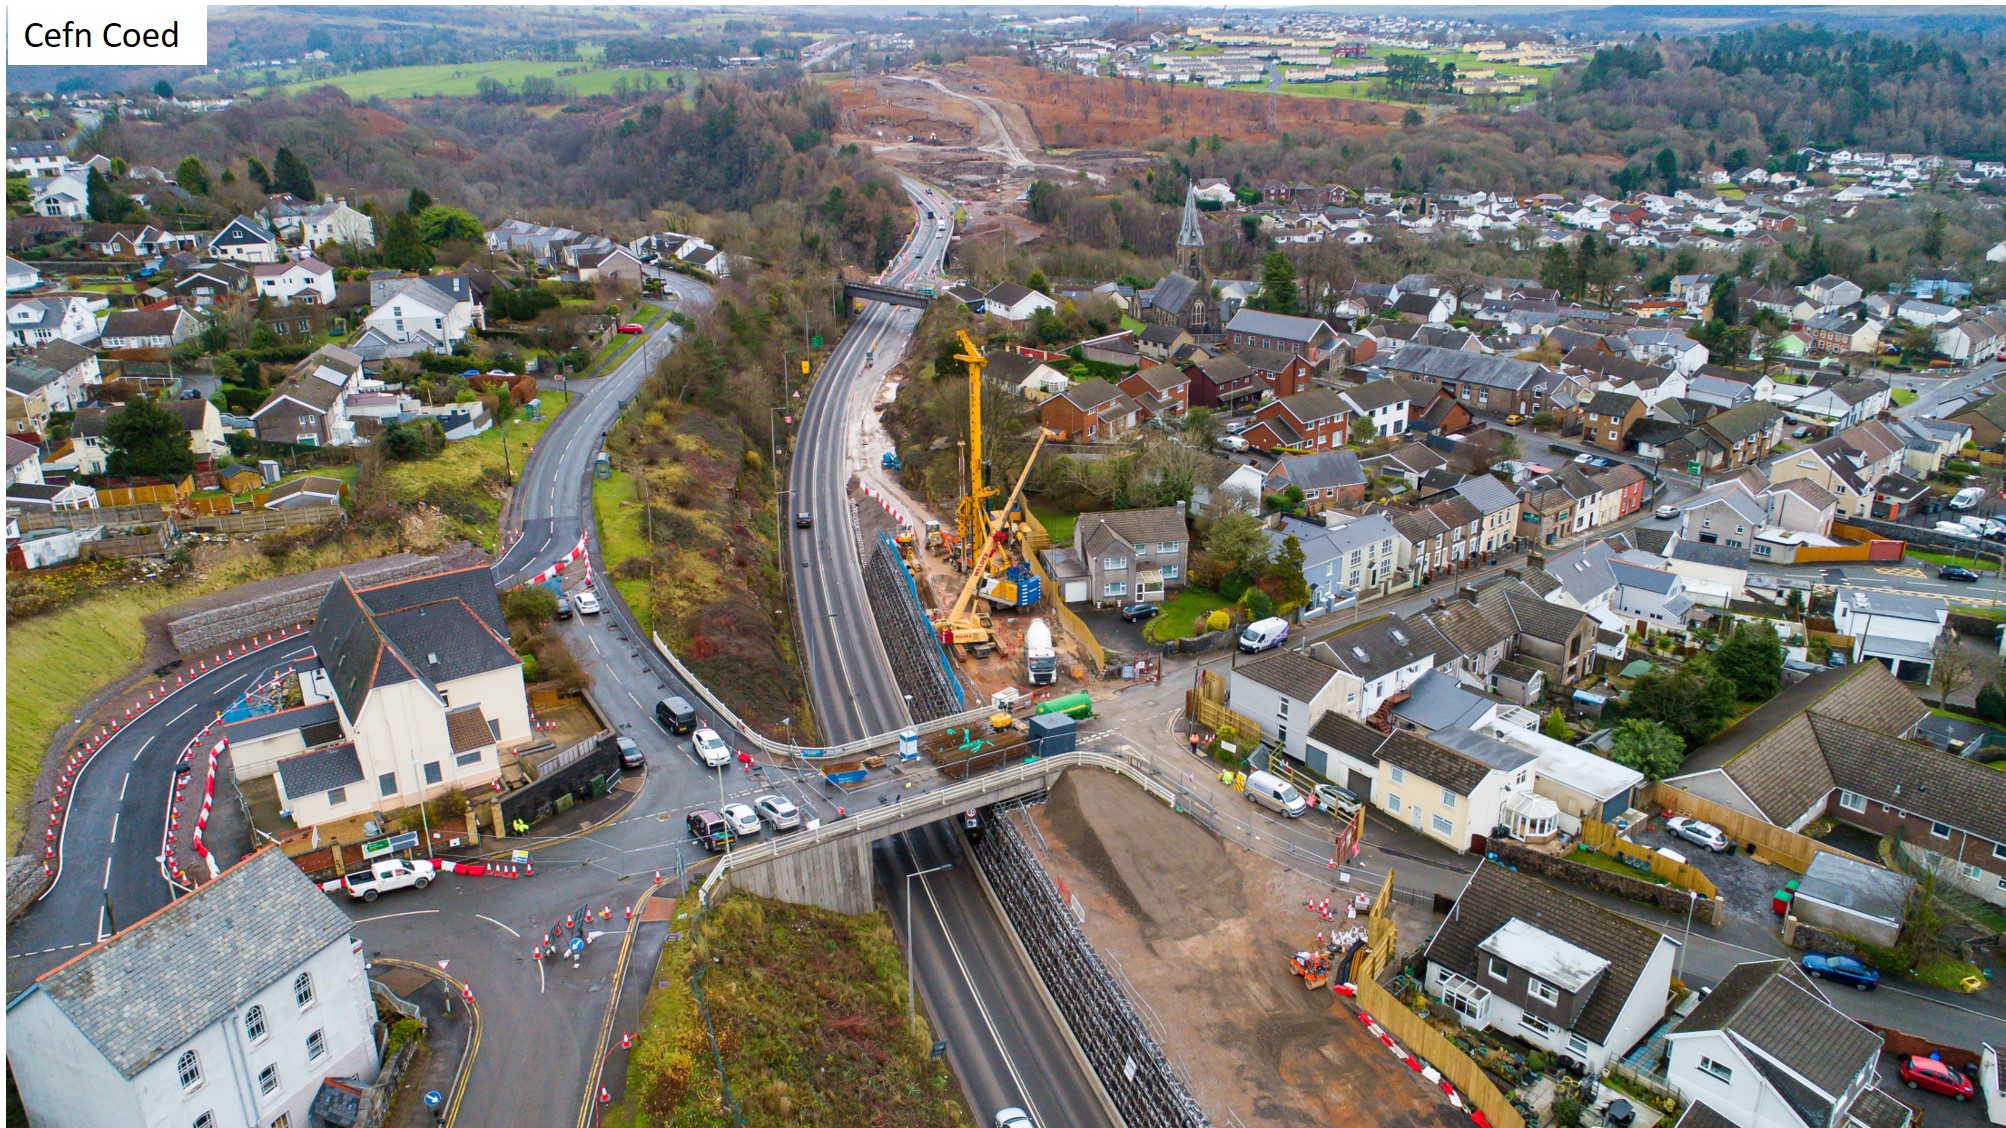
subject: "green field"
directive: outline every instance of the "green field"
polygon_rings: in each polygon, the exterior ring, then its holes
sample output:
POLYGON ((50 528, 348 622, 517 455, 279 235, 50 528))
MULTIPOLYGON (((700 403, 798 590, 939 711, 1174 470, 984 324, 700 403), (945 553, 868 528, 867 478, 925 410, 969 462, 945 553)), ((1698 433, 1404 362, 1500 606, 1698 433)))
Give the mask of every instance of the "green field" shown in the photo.
POLYGON ((528 422, 519 414, 505 427, 497 425, 472 438, 451 442, 433 456, 407 462, 389 462, 383 475, 390 497, 400 503, 424 502, 438 507, 451 519, 457 534, 492 552, 496 547, 503 474, 519 474, 536 440, 571 398, 567 393, 543 391, 538 400, 543 419, 528 422), (502 445, 505 437, 511 448, 505 463, 502 445))
MULTIPOLYGON (((593 502, 603 559, 608 572, 615 572, 622 561, 649 556, 650 549, 643 535, 634 477, 628 472, 613 472, 608 479, 593 482, 593 502)), ((652 629, 652 601, 649 594, 649 580, 642 579, 613 579, 613 584, 645 633, 652 629)))
POLYGON ((376 69, 328 78, 293 82, 275 88, 281 93, 296 94, 325 85, 333 85, 354 98, 470 97, 477 93, 477 82, 487 77, 516 86, 526 77, 554 78, 575 97, 610 94, 619 78, 638 85, 644 74, 654 74, 659 87, 671 74, 693 79, 696 72, 688 71, 603 68, 555 61, 502 60, 478 63, 429 65, 376 69))

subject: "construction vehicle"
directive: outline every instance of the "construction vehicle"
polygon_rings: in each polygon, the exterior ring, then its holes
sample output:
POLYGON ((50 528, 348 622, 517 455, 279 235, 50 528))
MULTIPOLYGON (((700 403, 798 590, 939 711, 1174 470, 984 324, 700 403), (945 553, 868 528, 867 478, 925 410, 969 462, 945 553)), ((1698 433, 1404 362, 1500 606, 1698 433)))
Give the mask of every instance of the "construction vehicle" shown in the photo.
POLYGON ((1052 698, 1038 703, 1034 711, 1034 715, 1043 715, 1055 713, 1063 714, 1077 720, 1083 720, 1094 716, 1090 694, 1084 690, 1072 694, 1052 698))
POLYGON ((1043 619, 1033 621, 1026 630, 1023 642, 1027 681, 1033 685, 1049 685, 1055 683, 1057 671, 1057 655, 1050 627, 1043 619))
POLYGON ((1334 973, 1334 965, 1330 953, 1323 951, 1298 951, 1291 956, 1288 964, 1290 973, 1303 979, 1307 989, 1313 990, 1329 986, 1334 973))
MULTIPOLYGON (((992 530, 987 501, 997 495, 997 489, 985 481, 986 464, 982 446, 981 377, 986 360, 965 331, 956 331, 963 351, 955 357, 965 364, 968 373, 969 419, 967 489, 957 505, 957 530, 960 544, 973 553, 975 545, 989 540, 992 530)), ((972 560, 964 560, 963 564, 972 564, 972 560)))
POLYGON ((881 469, 895 473, 902 471, 902 461, 897 453, 893 451, 885 451, 881 457, 881 469))
POLYGON ((988 601, 992 607, 1015 611, 1021 611, 1035 605, 1042 596, 1042 582, 1027 565, 1020 563, 1008 567, 1001 577, 989 576, 983 579, 978 589, 978 596, 988 601))
MULTIPOLYGON (((982 548, 970 563, 968 579, 948 614, 931 623, 942 644, 966 646, 975 657, 985 657, 994 651, 995 637, 993 623, 988 615, 974 610, 973 603, 981 583, 988 576, 987 569, 1007 538, 1007 527, 989 531, 984 511, 982 548)), ((1047 436, 1042 430, 1005 505, 1006 512, 1020 497, 1032 466, 1047 436)), ((962 338, 965 346, 974 351, 964 332, 962 338)))

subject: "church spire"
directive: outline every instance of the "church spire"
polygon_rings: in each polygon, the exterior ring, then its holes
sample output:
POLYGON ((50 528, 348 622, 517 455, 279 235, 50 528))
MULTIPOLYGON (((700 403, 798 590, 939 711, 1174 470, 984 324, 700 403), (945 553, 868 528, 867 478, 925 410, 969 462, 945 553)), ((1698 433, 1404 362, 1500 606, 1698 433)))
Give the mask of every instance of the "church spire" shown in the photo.
POLYGON ((1198 217, 1198 206, 1194 181, 1187 185, 1187 193, 1180 230, 1177 241, 1180 272, 1195 280, 1203 280, 1202 250, 1204 243, 1198 217))

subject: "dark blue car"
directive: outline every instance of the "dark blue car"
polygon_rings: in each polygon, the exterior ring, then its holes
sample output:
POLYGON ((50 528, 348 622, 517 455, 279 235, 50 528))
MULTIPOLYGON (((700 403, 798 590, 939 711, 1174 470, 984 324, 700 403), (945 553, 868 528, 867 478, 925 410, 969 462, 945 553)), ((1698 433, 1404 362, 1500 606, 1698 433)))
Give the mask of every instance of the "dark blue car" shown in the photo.
POLYGON ((1868 991, 1876 988, 1881 974, 1875 969, 1852 957, 1841 955, 1813 954, 1803 956, 1800 964, 1808 976, 1815 979, 1822 978, 1833 982, 1852 986, 1861 991, 1868 991))

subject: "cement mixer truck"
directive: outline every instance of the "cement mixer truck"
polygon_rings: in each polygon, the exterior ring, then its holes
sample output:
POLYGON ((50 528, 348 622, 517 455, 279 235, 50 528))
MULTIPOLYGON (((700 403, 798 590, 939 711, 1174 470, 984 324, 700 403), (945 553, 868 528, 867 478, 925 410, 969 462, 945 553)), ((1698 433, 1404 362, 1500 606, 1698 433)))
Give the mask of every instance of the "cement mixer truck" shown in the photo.
POLYGON ((1050 627, 1042 618, 1032 621, 1026 630, 1023 643, 1027 680, 1031 685, 1051 685, 1056 680, 1057 666, 1057 655, 1050 627))

